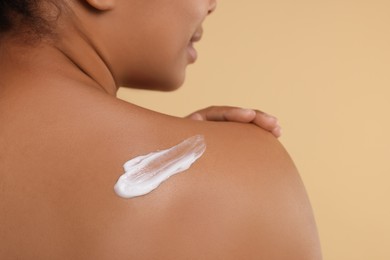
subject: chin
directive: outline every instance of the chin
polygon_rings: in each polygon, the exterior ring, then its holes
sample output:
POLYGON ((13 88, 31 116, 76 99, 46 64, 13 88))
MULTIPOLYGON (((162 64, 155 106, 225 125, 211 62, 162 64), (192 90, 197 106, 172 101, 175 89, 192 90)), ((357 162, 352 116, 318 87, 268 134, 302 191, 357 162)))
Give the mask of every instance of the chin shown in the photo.
POLYGON ((166 83, 167 84, 162 84, 155 86, 158 88, 154 90, 157 90, 167 92, 171 92, 176 90, 180 88, 183 85, 184 81, 184 77, 182 80, 174 82, 166 83))

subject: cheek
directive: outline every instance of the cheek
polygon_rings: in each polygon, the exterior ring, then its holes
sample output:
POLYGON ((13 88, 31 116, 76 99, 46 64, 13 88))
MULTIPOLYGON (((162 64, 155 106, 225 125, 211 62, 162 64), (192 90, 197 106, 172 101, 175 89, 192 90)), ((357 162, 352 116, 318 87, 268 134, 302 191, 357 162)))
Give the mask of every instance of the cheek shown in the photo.
MULTIPOLYGON (((192 36, 200 25, 202 20, 196 9, 192 9, 190 13, 189 10, 181 12, 176 12, 169 15, 154 15, 155 20, 150 21, 137 31, 134 49, 138 51, 131 53, 135 56, 128 57, 133 65, 135 64, 135 68, 128 75, 126 82, 132 84, 156 86, 161 86, 162 90, 171 90, 180 86, 184 82, 186 68, 189 63, 188 45, 192 36)), ((157 87, 149 87, 154 89, 157 87)))
POLYGON ((142 68, 144 74, 149 75, 152 81, 156 81, 160 80, 163 85, 169 84, 173 87, 177 87, 183 83, 186 68, 188 64, 188 56, 187 49, 189 37, 180 32, 180 30, 172 30, 172 27, 161 34, 157 34, 145 44, 139 59, 139 68, 142 68))
POLYGON ((188 64, 186 52, 186 48, 181 45, 176 44, 167 44, 162 40, 149 43, 143 48, 142 53, 139 53, 138 60, 133 71, 129 73, 126 81, 130 85, 138 85, 138 87, 163 90, 173 90, 182 85, 185 77, 185 71, 188 64))
POLYGON ((137 28, 137 30, 132 32, 131 40, 134 40, 137 51, 135 54, 140 56, 152 62, 153 60, 157 63, 163 63, 171 61, 171 62, 178 58, 181 52, 185 47, 187 45, 192 33, 192 29, 188 25, 187 21, 178 19, 175 20, 171 18, 163 16, 164 17, 155 17, 154 21, 149 22, 141 28, 137 28))

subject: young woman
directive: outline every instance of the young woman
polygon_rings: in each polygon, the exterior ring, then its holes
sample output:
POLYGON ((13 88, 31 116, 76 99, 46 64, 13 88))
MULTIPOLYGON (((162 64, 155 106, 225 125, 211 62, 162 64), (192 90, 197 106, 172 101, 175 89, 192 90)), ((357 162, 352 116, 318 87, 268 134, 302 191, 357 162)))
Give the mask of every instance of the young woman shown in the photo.
MULTIPOLYGON (((0 259, 301 259, 321 259, 317 233, 309 202, 300 178, 290 158, 275 137, 281 134, 275 120, 260 112, 226 107, 205 109, 191 115, 192 120, 168 116, 144 109, 114 98, 119 86, 167 91, 176 89, 183 83, 186 66, 196 60, 194 45, 202 36, 202 21, 215 10, 216 0, 17 0, 0 0, 0 259), (193 142, 193 136, 200 138, 202 150, 185 172, 170 178, 164 175, 164 180, 136 197, 128 196, 126 182, 123 190, 117 188, 125 171, 136 170, 142 178, 145 169, 157 176, 164 172, 169 174, 180 153, 187 159, 187 144, 193 142), (123 168, 123 164, 135 158, 142 160, 170 148, 165 155, 141 167, 123 168), (240 124, 236 122, 254 122, 254 124, 240 124), (224 123, 211 121, 238 121, 224 123)), ((188 161, 178 160, 180 170, 188 161)), ((199 142, 192 145, 198 149, 199 142)))

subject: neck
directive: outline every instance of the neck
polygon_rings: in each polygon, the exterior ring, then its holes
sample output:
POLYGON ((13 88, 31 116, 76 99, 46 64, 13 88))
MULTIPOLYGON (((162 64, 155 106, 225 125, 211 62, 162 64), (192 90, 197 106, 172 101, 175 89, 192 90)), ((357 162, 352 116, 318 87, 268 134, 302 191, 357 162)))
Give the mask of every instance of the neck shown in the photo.
POLYGON ((113 76, 112 71, 101 52, 85 34, 80 31, 76 31, 78 38, 71 35, 64 34, 61 41, 57 44, 57 48, 68 60, 71 63, 83 74, 91 80, 94 81, 96 86, 111 95, 115 95, 119 87, 113 76))
POLYGON ((1 43, 0 48, 0 74, 4 77, 13 76, 17 79, 21 74, 25 78, 45 79, 62 80, 67 77, 70 81, 76 81, 83 85, 100 90, 115 97, 118 87, 108 65, 96 47, 84 36, 74 37, 74 35, 62 35, 63 40, 52 43, 42 42, 33 46, 18 44, 9 41, 1 43))

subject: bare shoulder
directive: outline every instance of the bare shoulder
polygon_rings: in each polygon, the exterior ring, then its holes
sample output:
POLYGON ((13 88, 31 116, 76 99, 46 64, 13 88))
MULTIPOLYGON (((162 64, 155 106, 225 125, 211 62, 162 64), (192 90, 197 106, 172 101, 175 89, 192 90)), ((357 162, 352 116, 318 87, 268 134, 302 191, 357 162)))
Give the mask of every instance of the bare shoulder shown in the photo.
MULTIPOLYGON (((219 187, 218 193, 224 196, 223 202, 218 200, 216 204, 222 206, 218 218, 227 220, 228 226, 233 224, 231 236, 231 248, 240 249, 236 251, 237 257, 231 258, 264 259, 320 259, 320 250, 317 231, 311 207, 303 184, 295 166, 288 153, 277 139, 261 129, 248 125, 241 125, 229 124, 224 127, 227 135, 222 135, 223 140, 219 140, 213 152, 220 156, 210 156, 220 158, 219 164, 219 173, 213 185, 219 187)), ((207 189, 212 190, 211 185, 207 189)))
MULTIPOLYGON (((310 204, 304 187, 296 168, 289 155, 279 141, 268 133, 251 125, 240 125, 229 123, 217 127, 209 132, 209 151, 204 160, 204 164, 200 166, 197 188, 193 193, 205 203, 197 208, 199 213, 207 206, 209 212, 202 217, 209 226, 208 238, 215 236, 210 241, 223 241, 227 247, 220 251, 225 252, 224 259, 320 259, 320 253, 317 232, 310 204)), ((213 248, 217 248, 218 242, 216 242, 213 248)), ((212 246, 209 251, 213 252, 212 246)))
POLYGON ((31 120, 20 120, 20 130, 28 126, 30 135, 9 131, 8 143, 13 144, 3 159, 0 192, 5 199, 1 200, 0 207, 5 214, 1 214, 0 256, 7 258, 18 256, 22 259, 35 255, 41 259, 257 259, 320 259, 317 233, 308 199, 296 169, 283 147, 273 136, 251 125, 228 123, 198 122, 171 117, 103 99, 89 105, 75 100, 76 105, 71 106, 67 103, 57 107, 71 107, 75 110, 61 111, 46 110, 32 111, 31 120), (207 148, 203 156, 186 171, 169 179, 151 193, 134 199, 122 199, 113 192, 115 183, 123 171, 122 165, 128 160, 140 155, 171 147, 190 137, 199 134, 204 136, 207 148))
POLYGON ((320 259, 319 242, 310 204, 298 173, 291 159, 281 144, 270 134, 254 126, 230 123, 194 122, 177 119, 166 119, 160 133, 166 141, 155 149, 168 147, 194 135, 201 134, 205 137, 207 148, 203 156, 187 171, 171 178, 150 194, 137 198, 128 200, 113 198, 117 220, 113 228, 110 245, 115 247, 117 252, 126 252, 132 256, 126 245, 131 240, 133 256, 142 256, 146 259, 164 256, 165 259, 182 259, 188 257, 198 259, 320 259))

